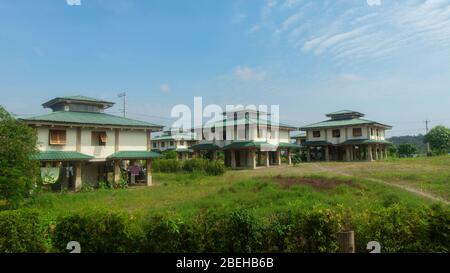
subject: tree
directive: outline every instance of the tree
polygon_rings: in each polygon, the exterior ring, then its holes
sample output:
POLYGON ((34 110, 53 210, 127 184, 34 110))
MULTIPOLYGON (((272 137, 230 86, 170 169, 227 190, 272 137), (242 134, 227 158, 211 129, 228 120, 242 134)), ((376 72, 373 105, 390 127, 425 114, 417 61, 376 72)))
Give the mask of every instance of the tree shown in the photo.
POLYGON ((400 157, 411 157, 415 154, 417 153, 417 149, 415 145, 411 144, 402 144, 398 146, 398 150, 397 150, 400 157))
POLYGON ((438 154, 444 154, 450 152, 450 129, 445 127, 441 125, 439 125, 430 130, 426 136, 425 134, 424 142, 430 144, 430 148, 435 152, 438 154))
POLYGON ((36 151, 37 136, 35 130, 26 125, 13 117, 0 105, 0 200, 5 200, 8 207, 16 207, 23 199, 29 195, 31 191, 36 185, 38 175, 39 171, 37 162, 30 160, 30 156, 36 151))

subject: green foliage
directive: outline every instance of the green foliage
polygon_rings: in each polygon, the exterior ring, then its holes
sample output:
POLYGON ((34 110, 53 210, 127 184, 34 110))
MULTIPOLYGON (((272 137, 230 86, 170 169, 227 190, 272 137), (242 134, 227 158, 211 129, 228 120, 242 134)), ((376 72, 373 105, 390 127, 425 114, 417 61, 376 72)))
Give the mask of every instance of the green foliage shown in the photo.
POLYGON ((9 207, 17 207, 23 199, 28 196, 37 185, 39 171, 37 162, 30 160, 30 156, 36 151, 37 136, 35 130, 21 122, 13 118, 4 108, 0 106, 0 200, 6 200, 9 207))
POLYGON ((120 181, 115 182, 113 187, 116 189, 123 189, 128 188, 128 181, 122 177, 118 180, 120 181))
MULTIPOLYGON (((424 142, 424 135, 420 134, 413 136, 395 136, 388 139, 387 140, 395 144, 390 146, 390 148, 396 148, 396 146, 403 144, 413 144, 417 149, 419 154, 426 154, 427 152, 427 147, 425 143, 424 142)), ((393 156, 398 154, 395 153, 391 154, 393 156)))
POLYGON ((45 238, 44 231, 39 224, 40 219, 38 213, 34 211, 22 210, 12 210, 10 211, 4 211, 0 212, 0 253, 16 253, 39 252, 44 252, 46 251, 44 236, 45 238))
POLYGON ((179 161, 175 159, 156 159, 158 160, 154 160, 152 165, 153 171, 157 172, 170 173, 175 173, 181 171, 181 167, 182 167, 181 161, 179 161))
POLYGON ((295 167, 298 163, 299 165, 302 161, 301 153, 299 152, 297 152, 293 154, 291 159, 292 161, 292 163, 295 167))
POLYGON ((114 188, 114 184, 109 182, 110 181, 99 181, 98 185, 97 186, 98 189, 104 189, 102 190, 108 189, 112 189, 114 188))
POLYGON ((399 156, 404 157, 411 157, 415 154, 417 153, 417 149, 415 145, 411 144, 401 144, 397 147, 399 156))
POLYGON ((431 206, 430 213, 426 214, 425 222, 427 223, 426 234, 426 240, 423 248, 431 252, 443 252, 447 253, 450 252, 450 210, 438 205, 431 206))
POLYGON ((142 247, 141 251, 149 253, 169 253, 192 252, 200 252, 201 248, 200 245, 202 244, 201 235, 195 224, 186 222, 179 218, 164 216, 155 216, 150 218, 149 222, 145 227, 145 243, 142 247))
POLYGON ((204 170, 204 166, 207 164, 208 160, 200 158, 195 158, 191 159, 184 161, 183 166, 183 170, 187 172, 201 172, 204 170))
POLYGON ((155 160, 153 164, 153 169, 155 172, 172 173, 177 173, 183 171, 191 173, 196 172, 216 176, 225 174, 225 167, 222 161, 216 161, 208 160, 200 158, 195 158, 183 161, 172 159, 163 159, 155 160))
POLYGON ((163 151, 162 154, 163 154, 165 159, 177 159, 178 157, 178 153, 174 150, 165 150, 167 151, 163 151))
POLYGON ((439 125, 430 130, 426 136, 425 135, 424 141, 425 143, 429 143, 432 150, 437 154, 442 154, 449 153, 450 151, 450 128, 447 128, 443 126, 439 125))
POLYGON ((217 176, 222 175, 225 173, 225 166, 223 162, 224 161, 207 161, 205 165, 204 166, 204 170, 207 175, 217 176))
POLYGON ((65 252, 67 243, 71 241, 79 241, 82 253, 112 253, 135 252, 141 244, 142 236, 140 229, 135 226, 135 217, 116 212, 96 210, 94 211, 87 211, 77 212, 67 216, 60 217, 57 222, 53 235, 53 244, 57 252, 65 252))

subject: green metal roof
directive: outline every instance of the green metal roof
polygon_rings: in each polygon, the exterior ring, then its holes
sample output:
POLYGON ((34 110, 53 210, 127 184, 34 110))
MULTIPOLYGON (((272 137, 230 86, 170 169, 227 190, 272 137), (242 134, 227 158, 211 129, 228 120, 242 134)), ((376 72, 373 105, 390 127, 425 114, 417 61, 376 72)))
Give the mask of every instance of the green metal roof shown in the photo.
POLYGON ((339 110, 341 111, 336 111, 325 115, 327 116, 344 115, 348 115, 355 114, 360 116, 364 116, 365 115, 361 113, 356 111, 350 110, 339 110))
POLYGON ((332 145, 332 143, 327 141, 307 141, 302 145, 307 146, 317 146, 332 145))
POLYGON ((119 151, 109 156, 108 159, 135 159, 137 160, 142 159, 157 158, 162 157, 162 155, 156 152, 152 151, 119 151))
POLYGON ((78 152, 66 151, 43 151, 32 155, 30 158, 31 160, 48 161, 87 161, 93 159, 93 157, 88 155, 83 154, 78 152))
POLYGON ((118 126, 121 127, 141 127, 143 128, 156 127, 161 130, 164 127, 162 126, 151 123, 130 119, 112 115, 104 113, 82 112, 58 111, 47 114, 24 119, 21 120, 28 123, 50 122, 51 123, 64 123, 86 125, 118 126))
POLYGON ((259 148, 264 147, 267 149, 276 149, 276 146, 267 142, 247 141, 237 141, 225 146, 223 149, 240 149, 255 148, 259 148))
POLYGON ((50 107, 54 105, 59 103, 68 101, 73 102, 83 103, 90 104, 104 105, 106 108, 109 107, 113 106, 115 104, 112 102, 106 101, 93 98, 79 95, 75 96, 70 96, 58 97, 51 100, 43 104, 43 107, 50 107))
POLYGON ((340 145, 352 145, 369 144, 384 144, 391 145, 394 143, 385 140, 381 140, 363 139, 350 139, 352 140, 348 140, 341 143, 340 145))
POLYGON ((284 148, 295 149, 301 149, 301 146, 296 144, 290 143, 285 143, 281 142, 283 143, 279 143, 278 147, 284 148))
POLYGON ((374 121, 358 118, 351 118, 353 119, 348 119, 328 120, 304 126, 299 129, 304 130, 320 128, 336 127, 349 126, 366 125, 369 124, 376 125, 382 127, 388 128, 388 129, 392 128, 391 126, 382 124, 374 121))
POLYGON ((287 128, 295 130, 298 130, 298 127, 293 126, 283 123, 279 122, 278 124, 273 123, 269 120, 260 119, 252 118, 239 118, 241 119, 233 120, 227 120, 225 119, 221 121, 212 123, 207 123, 202 127, 204 128, 208 128, 224 126, 236 126, 249 124, 251 125, 255 125, 259 124, 264 125, 264 124, 269 125, 287 128))
POLYGON ((220 150, 220 147, 218 145, 211 143, 204 143, 200 144, 192 145, 191 148, 193 150, 208 150, 206 151, 213 150, 220 150))
POLYGON ((192 135, 193 134, 178 134, 176 135, 164 135, 153 137, 152 140, 157 141, 168 141, 173 140, 171 141, 180 140, 192 140, 194 139, 192 135))

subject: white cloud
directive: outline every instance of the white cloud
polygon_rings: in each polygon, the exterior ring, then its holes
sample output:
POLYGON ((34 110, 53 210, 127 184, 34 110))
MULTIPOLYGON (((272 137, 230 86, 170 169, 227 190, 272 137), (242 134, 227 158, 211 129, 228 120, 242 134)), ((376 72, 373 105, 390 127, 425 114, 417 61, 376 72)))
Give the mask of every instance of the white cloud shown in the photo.
POLYGON ((160 91, 163 92, 170 92, 171 90, 171 88, 169 84, 165 83, 164 83, 160 85, 160 91))
POLYGON ((353 59, 383 58, 411 50, 432 50, 436 49, 445 50, 450 43, 450 0, 416 0, 396 2, 377 0, 366 0, 368 5, 378 6, 377 11, 373 13, 373 9, 359 5, 354 5, 348 1, 284 1, 267 0, 263 8, 263 15, 260 22, 254 25, 262 26, 261 30, 269 30, 273 33, 268 37, 278 36, 277 41, 284 39, 296 49, 302 50, 304 54, 327 55, 334 60, 353 59), (283 36, 278 35, 285 32, 289 35, 283 36), (295 9, 286 9, 294 5, 295 9), (300 10, 296 5, 302 5, 300 10))
POLYGON ((81 4, 81 0, 66 0, 66 3, 71 6, 80 6, 81 4))
POLYGON ((248 32, 250 33, 254 33, 259 31, 261 28, 259 25, 255 25, 251 27, 248 32))
POLYGON ((248 67, 243 67, 239 66, 235 68, 234 73, 233 73, 235 78, 242 81, 262 81, 266 78, 266 73, 263 71, 253 69, 248 67))
POLYGON ((374 5, 379 6, 382 4, 381 0, 367 0, 367 4, 370 6, 376 6, 374 5))

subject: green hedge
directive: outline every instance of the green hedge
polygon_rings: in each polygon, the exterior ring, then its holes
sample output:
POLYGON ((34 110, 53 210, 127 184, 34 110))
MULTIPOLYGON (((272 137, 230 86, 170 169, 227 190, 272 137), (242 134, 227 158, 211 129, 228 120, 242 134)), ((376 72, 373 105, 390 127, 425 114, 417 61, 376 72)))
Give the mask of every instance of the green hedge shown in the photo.
POLYGON ((135 252, 141 244, 141 235, 140 230, 135 224, 135 218, 123 213, 95 210, 89 211, 77 212, 67 216, 60 217, 57 221, 53 236, 53 244, 57 252, 65 252, 67 243, 71 241, 78 241, 81 245, 81 251, 89 253, 108 253, 135 252))
POLYGON ((154 161, 152 167, 155 172, 171 173, 175 173, 183 171, 191 173, 195 172, 199 173, 203 173, 207 175, 219 176, 225 174, 225 167, 222 161, 212 161, 200 158, 196 158, 182 161, 174 159, 159 159, 154 161))
POLYGON ((183 252, 206 253, 216 252, 235 253, 286 252, 323 252, 332 253, 338 251, 337 235, 340 231, 349 228, 355 231, 356 252, 367 252, 366 246, 369 241, 378 241, 382 246, 381 252, 449 252, 450 240, 450 210, 446 207, 436 206, 411 210, 398 204, 386 208, 381 207, 354 214, 348 211, 343 213, 341 209, 334 210, 315 207, 308 210, 293 207, 268 217, 257 217, 251 210, 243 209, 230 210, 216 209, 201 211, 196 215, 188 217, 182 217, 171 215, 161 215, 145 217, 137 219, 130 214, 100 210, 74 212, 56 219, 56 225, 45 224, 36 212, 24 211, 6 211, 0 213, 0 252, 44 252, 49 250, 57 252, 66 252, 67 243, 71 241, 80 241, 82 252, 110 253, 127 252, 166 253, 183 252), (45 240, 49 236, 52 247, 46 247, 45 240))
POLYGON ((13 210, 9 211, 4 211, 0 212, 0 253, 18 253, 41 252, 46 252, 45 237, 45 230, 40 227, 40 218, 37 212, 24 210, 13 210))

